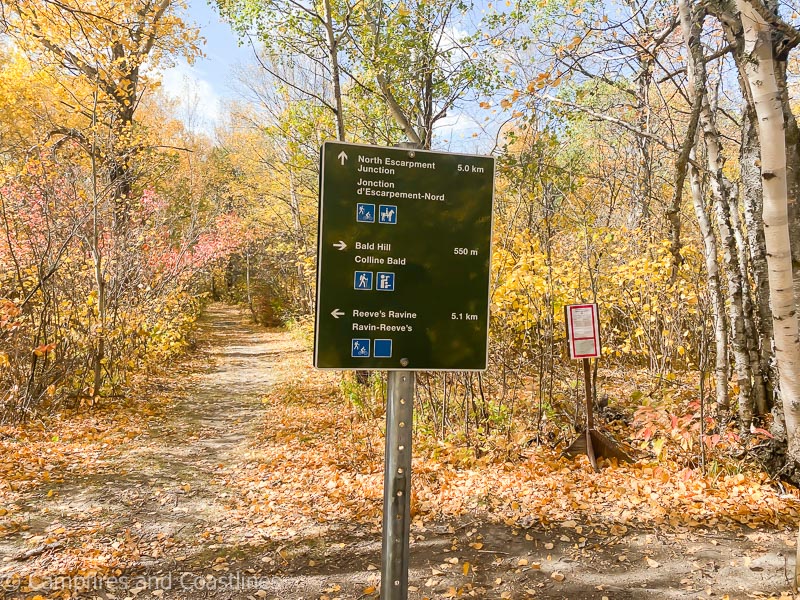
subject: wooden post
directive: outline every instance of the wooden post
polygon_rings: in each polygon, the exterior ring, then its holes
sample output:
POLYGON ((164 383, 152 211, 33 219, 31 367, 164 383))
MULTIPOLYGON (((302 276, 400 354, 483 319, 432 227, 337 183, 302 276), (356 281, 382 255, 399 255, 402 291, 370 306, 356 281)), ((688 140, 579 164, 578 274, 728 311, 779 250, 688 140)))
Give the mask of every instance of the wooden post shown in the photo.
POLYGON ((631 458, 611 440, 595 429, 593 409, 595 394, 590 358, 598 360, 601 355, 600 330, 597 304, 582 304, 578 305, 566 305, 564 309, 569 355, 571 359, 582 360, 584 376, 586 416, 585 429, 563 453, 571 457, 586 453, 595 472, 599 471, 596 457, 614 458, 621 462, 632 462, 631 458))
POLYGON ((584 381, 585 386, 587 430, 594 429, 593 402, 593 395, 590 359, 587 358, 583 359, 584 381))
POLYGON ((586 407, 586 430, 585 430, 587 454, 591 464, 596 473, 599 471, 593 446, 592 439, 592 433, 594 429, 593 402, 592 380, 591 371, 590 359, 584 357, 583 361, 586 407))

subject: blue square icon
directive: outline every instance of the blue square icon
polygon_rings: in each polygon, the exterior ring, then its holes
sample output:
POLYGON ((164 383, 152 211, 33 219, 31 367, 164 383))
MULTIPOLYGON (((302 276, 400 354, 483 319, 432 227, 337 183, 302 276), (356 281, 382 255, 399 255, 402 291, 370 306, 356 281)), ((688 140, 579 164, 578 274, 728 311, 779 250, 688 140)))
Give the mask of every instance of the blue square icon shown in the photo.
POLYGON ((374 342, 374 358, 391 358, 392 354, 392 339, 375 339, 374 342))
POLYGON ((373 273, 366 271, 356 271, 354 277, 354 289, 359 290, 372 290, 373 286, 373 273))
POLYGON ((370 357, 370 339, 352 339, 351 344, 351 357, 366 358, 370 357))
POLYGON ((366 203, 357 203, 357 211, 356 218, 357 222, 374 223, 375 221, 375 205, 366 203))
POLYGON ((378 222, 382 224, 397 224, 397 205, 380 205, 378 213, 378 222))
POLYGON ((376 290, 381 291, 394 291, 395 283, 395 274, 390 272, 378 272, 377 275, 376 290))

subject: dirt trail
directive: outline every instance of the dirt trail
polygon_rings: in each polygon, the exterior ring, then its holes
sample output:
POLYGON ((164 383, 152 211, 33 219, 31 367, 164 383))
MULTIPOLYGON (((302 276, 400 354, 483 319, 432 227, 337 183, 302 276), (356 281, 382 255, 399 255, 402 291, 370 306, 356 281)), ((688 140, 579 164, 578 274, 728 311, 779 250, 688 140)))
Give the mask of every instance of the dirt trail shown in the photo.
MULTIPOLYGON (((32 547, 30 541, 57 529, 83 527, 91 532, 81 539, 100 557, 117 556, 123 569, 98 575, 99 588, 78 595, 95 598, 232 598, 291 600, 377 598, 380 533, 373 519, 280 529, 280 522, 267 528, 236 510, 238 489, 227 485, 233 472, 257 470, 266 419, 295 410, 289 402, 267 408, 261 400, 272 386, 292 376, 286 362, 308 358, 287 333, 254 328, 236 309, 214 304, 200 322, 198 357, 191 371, 164 385, 174 404, 138 438, 123 445, 104 470, 91 476, 67 476, 52 498, 39 488, 24 498, 28 529, 0 539, 0 554, 8 565, 27 561, 44 570, 60 559, 63 547, 52 547, 29 559, 11 560, 32 547)), ((456 522, 416 524, 412 533, 411 600, 460 597, 601 599, 778 597, 788 586, 787 573, 793 566, 793 536, 788 532, 738 531, 722 533, 698 530, 682 534, 631 530, 617 537, 597 534, 590 528, 530 529, 493 524, 482 514, 456 522)), ((9 597, 33 596, 10 589, 9 597)), ((255 485, 281 485, 265 480, 255 485)))
MULTIPOLYGON (((122 576, 150 575, 176 565, 176 558, 207 555, 209 535, 228 511, 230 496, 216 475, 231 465, 244 460, 258 431, 263 427, 263 408, 259 401, 278 377, 273 365, 295 351, 284 332, 269 331, 247 324, 243 315, 231 306, 213 305, 200 320, 198 353, 193 362, 191 375, 159 386, 173 401, 165 416, 152 420, 145 434, 127 444, 97 473, 86 476, 76 473, 47 494, 40 488, 27 495, 22 502, 26 525, 21 532, 0 538, 0 557, 12 564, 32 548, 30 542, 62 528, 93 527, 99 531, 94 537, 101 549, 106 541, 117 550, 122 564, 130 564, 131 555, 137 559, 122 576)), ((52 552, 47 548, 43 568, 58 559, 59 543, 52 552)))

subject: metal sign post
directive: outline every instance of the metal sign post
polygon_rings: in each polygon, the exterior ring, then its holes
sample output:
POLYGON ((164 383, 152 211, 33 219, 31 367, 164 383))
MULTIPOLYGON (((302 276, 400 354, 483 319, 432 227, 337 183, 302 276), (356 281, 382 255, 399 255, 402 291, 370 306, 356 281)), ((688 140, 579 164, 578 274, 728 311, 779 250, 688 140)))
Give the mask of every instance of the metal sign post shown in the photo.
POLYGON ((489 293, 492 214, 495 162, 492 157, 418 150, 410 147, 391 148, 326 141, 321 152, 320 189, 314 365, 319 369, 388 370, 381 585, 381 600, 407 600, 408 590, 413 413, 416 370, 486 370, 488 359, 489 293))
POLYGON ((383 523, 381 578, 381 600, 406 600, 408 596, 408 583, 412 449, 413 402, 416 374, 412 371, 389 371, 386 422, 383 523))
MULTIPOLYGON (((410 511, 413 428, 413 413, 416 373, 391 370, 388 374, 387 388, 385 452, 381 566, 381 600, 407 600, 410 545, 410 511)), ((418 145, 411 143, 401 143, 399 147, 416 150, 418 145)))

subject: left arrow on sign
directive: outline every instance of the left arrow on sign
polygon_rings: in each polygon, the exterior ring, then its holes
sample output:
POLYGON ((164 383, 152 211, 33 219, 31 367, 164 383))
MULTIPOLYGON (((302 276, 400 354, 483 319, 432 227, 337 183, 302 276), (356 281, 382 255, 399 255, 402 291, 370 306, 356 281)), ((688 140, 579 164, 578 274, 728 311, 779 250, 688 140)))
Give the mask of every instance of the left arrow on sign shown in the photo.
POLYGON ((345 315, 345 313, 339 309, 337 308, 330 313, 333 317, 337 319, 340 317, 345 315))
POLYGON ((337 157, 340 161, 342 166, 344 166, 348 158, 347 154, 343 151, 341 151, 337 157))
POLYGON ((332 245, 341 251, 345 250, 347 248, 347 244, 343 241, 340 240, 340 241, 332 245))

